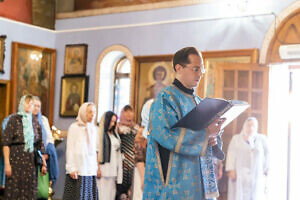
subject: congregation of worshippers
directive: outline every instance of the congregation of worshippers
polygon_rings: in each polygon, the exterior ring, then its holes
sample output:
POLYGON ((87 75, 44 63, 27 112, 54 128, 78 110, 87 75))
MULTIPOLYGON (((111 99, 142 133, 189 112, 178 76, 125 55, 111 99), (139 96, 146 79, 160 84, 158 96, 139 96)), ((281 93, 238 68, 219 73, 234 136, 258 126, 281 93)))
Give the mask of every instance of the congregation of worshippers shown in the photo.
POLYGON ((299 132, 300 72, 300 0, 225 0, 47 0, 0 0, 0 200, 219 200, 299 200, 298 183, 300 175, 299 132))
MULTIPOLYGON (((199 98, 194 92, 194 88, 198 86, 201 77, 205 72, 202 55, 195 47, 185 47, 175 53, 172 60, 175 77, 171 85, 162 87, 153 98, 146 98, 140 113, 141 123, 136 123, 135 111, 132 106, 126 105, 122 108, 119 115, 112 111, 105 111, 97 123, 97 108, 94 102, 77 103, 76 98, 69 95, 66 101, 66 105, 71 106, 77 113, 76 117, 68 128, 66 137, 56 150, 54 138, 47 117, 42 114, 41 108, 42 102, 39 97, 28 94, 23 95, 20 99, 17 112, 5 117, 2 123, 2 142, 3 148, 2 165, 2 171, 5 199, 47 199, 59 177, 64 177, 63 192, 62 199, 105 199, 109 200, 120 199, 145 199, 158 198, 159 192, 174 199, 183 198, 215 199, 219 197, 218 181, 222 178, 224 155, 222 148, 223 143, 221 137, 223 133, 222 124, 228 119, 219 117, 210 121, 208 125, 198 130, 188 126, 178 127, 172 125, 188 114, 197 104, 201 105, 208 100, 199 98), (170 190, 164 188, 169 181, 177 187, 190 192, 169 193, 176 191, 171 185, 170 190), (63 154, 58 158, 56 151, 65 143, 63 154), (64 169, 59 169, 59 161, 64 169), (63 175, 59 175, 59 171, 64 171, 63 175), (194 182, 193 177, 198 181, 194 182)), ((268 172, 268 148, 265 135, 258 134, 258 120, 254 117, 249 117, 244 122, 241 133, 233 137, 228 148, 226 167, 228 179, 228 193, 229 199, 242 199, 245 194, 253 196, 257 199, 264 199, 264 178, 268 172), (247 168, 255 175, 256 180, 236 191, 239 183, 245 180, 239 176, 244 173, 238 170, 247 168), (246 189, 253 187, 249 194, 246 189)), ((153 73, 159 81, 164 75, 154 70, 153 73)), ((189 120, 199 124, 201 119, 193 117, 189 120)), ((205 107, 209 108, 208 103, 205 107)))

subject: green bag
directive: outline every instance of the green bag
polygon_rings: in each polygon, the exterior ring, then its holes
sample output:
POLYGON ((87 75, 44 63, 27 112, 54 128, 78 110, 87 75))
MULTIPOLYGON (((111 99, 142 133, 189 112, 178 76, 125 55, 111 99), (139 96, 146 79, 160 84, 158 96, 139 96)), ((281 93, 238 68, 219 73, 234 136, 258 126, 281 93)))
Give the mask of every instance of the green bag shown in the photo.
POLYGON ((38 198, 43 198, 48 199, 49 193, 49 173, 47 172, 48 173, 42 176, 40 171, 40 167, 38 167, 38 198))

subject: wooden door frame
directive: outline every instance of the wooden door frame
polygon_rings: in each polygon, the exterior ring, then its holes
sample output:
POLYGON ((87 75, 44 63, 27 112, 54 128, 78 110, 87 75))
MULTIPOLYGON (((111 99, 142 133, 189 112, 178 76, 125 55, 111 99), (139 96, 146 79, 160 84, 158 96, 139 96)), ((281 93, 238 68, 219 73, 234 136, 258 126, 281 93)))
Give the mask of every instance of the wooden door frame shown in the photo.
POLYGON ((8 80, 4 80, 0 79, 0 84, 2 84, 6 85, 7 89, 6 87, 6 109, 7 107, 6 111, 5 116, 7 116, 11 113, 10 104, 10 94, 11 88, 10 90, 11 84, 12 83, 8 80))
MULTIPOLYGON (((255 70, 262 71, 268 71, 266 72, 268 75, 269 67, 265 65, 253 64, 230 63, 219 63, 217 67, 215 73, 215 79, 219 80, 220 85, 215 85, 215 96, 218 97, 223 97, 222 89, 223 87, 224 82, 221 70, 226 69, 236 70, 237 68, 241 68, 238 70, 246 70, 251 71, 255 70)), ((269 83, 269 77, 270 76, 266 75, 263 78, 263 87, 265 87, 265 89, 263 92, 263 104, 262 115, 263 113, 262 120, 262 124, 259 125, 262 126, 262 133, 267 134, 268 111, 268 103, 269 83)), ((252 85, 252 75, 251 73, 249 81, 249 87, 248 85, 249 88, 251 83, 252 85)), ((236 90, 237 86, 235 84, 234 88, 234 92, 236 92, 236 90)), ((234 75, 237 76, 237 74, 234 75)), ((251 102, 248 103, 251 104, 251 102)))

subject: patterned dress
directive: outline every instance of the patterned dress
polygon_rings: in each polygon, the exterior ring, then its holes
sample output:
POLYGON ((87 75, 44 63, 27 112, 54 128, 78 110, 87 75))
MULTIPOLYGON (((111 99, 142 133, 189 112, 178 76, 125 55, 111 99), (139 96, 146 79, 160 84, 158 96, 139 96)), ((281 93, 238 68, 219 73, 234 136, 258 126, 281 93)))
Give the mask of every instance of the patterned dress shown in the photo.
MULTIPOLYGON (((37 198, 37 167, 35 164, 34 156, 34 152, 24 152, 24 140, 22 120, 22 116, 17 114, 13 114, 10 118, 5 129, 2 139, 3 146, 10 146, 10 162, 12 169, 12 177, 6 177, 5 199, 34 200, 37 198)), ((41 129, 37 122, 33 117, 34 140, 35 148, 41 149, 42 152, 44 152, 44 146, 43 146, 41 129)))
POLYGON ((139 128, 136 124, 136 126, 132 128, 125 126, 122 125, 120 129, 125 129, 125 130, 121 135, 120 133, 121 143, 121 152, 123 155, 123 165, 122 163, 123 169, 123 173, 122 184, 118 184, 117 186, 118 194, 119 195, 123 193, 127 193, 131 186, 132 182, 133 175, 135 162, 134 159, 134 141, 136 134, 136 133, 139 128))

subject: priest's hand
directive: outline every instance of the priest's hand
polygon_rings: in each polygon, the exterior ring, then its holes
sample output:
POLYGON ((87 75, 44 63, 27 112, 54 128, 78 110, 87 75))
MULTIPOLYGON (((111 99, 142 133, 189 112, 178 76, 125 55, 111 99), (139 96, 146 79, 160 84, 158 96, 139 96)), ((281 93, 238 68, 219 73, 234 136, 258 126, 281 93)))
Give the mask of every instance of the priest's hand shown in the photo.
POLYGON ((209 138, 208 143, 210 146, 214 146, 217 145, 217 136, 212 136, 210 137, 209 138))
POLYGON ((212 138, 217 137, 221 130, 222 125, 225 121, 227 119, 223 118, 218 118, 212 122, 207 128, 208 134, 209 132, 209 137, 212 138))

